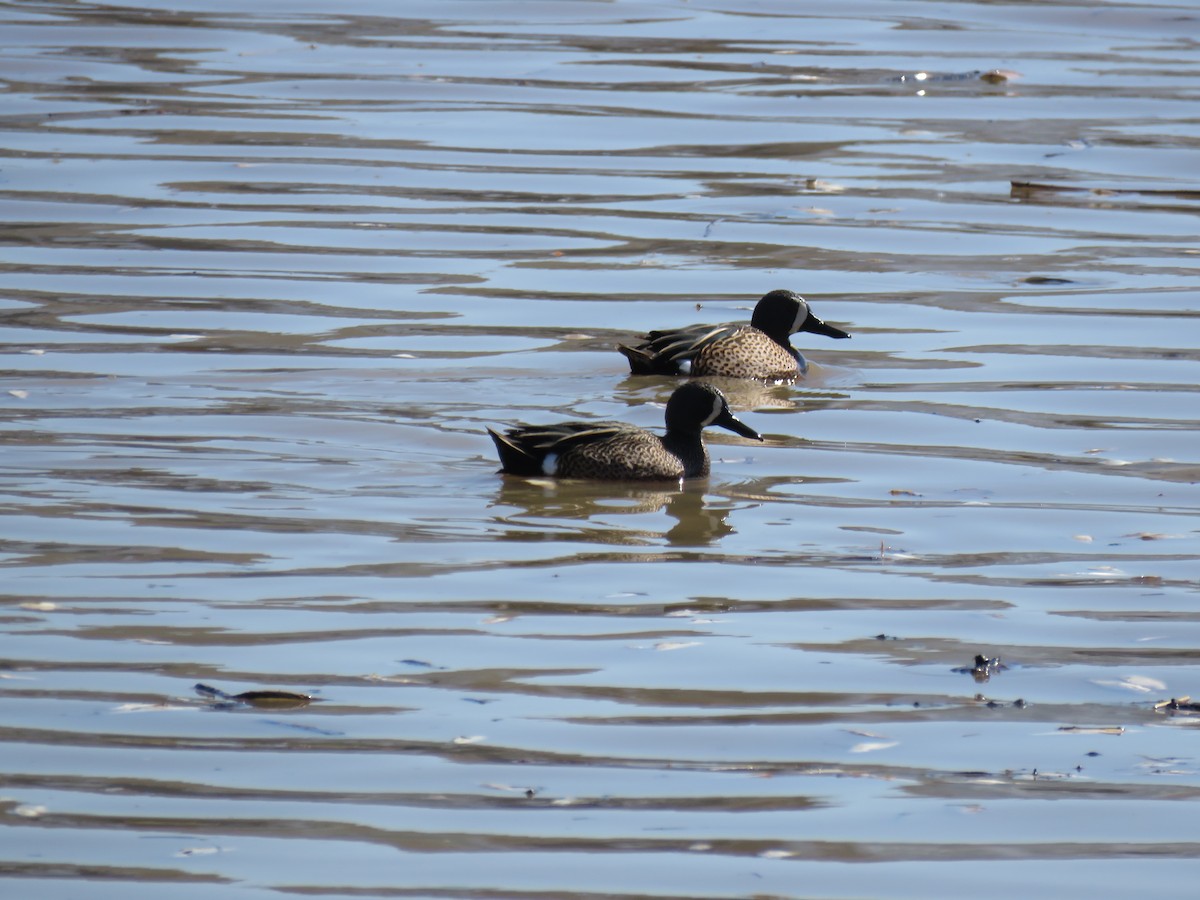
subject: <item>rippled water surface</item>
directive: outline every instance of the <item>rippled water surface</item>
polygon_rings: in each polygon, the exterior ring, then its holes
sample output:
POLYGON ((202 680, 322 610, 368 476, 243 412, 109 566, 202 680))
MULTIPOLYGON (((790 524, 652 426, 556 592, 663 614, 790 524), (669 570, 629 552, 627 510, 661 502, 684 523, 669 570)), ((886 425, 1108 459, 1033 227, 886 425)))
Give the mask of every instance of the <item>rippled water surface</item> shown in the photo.
POLYGON ((1200 12, 1190 3, 683 2, 163 2, 116 4, 0 1, 0 350, 3 360, 0 678, 0 874, 5 898, 487 897, 1193 897, 1200 870, 1200 718, 1155 704, 1200 693, 1199 442, 1200 12), (778 286, 799 291, 852 341, 800 335, 814 370, 798 386, 726 383, 732 406, 766 443, 711 432, 712 476, 684 489, 501 478, 485 426, 596 417, 660 428, 671 379, 630 376, 614 345, 654 327, 746 320, 757 297, 778 286), (313 695, 308 705, 217 702, 197 682, 230 693, 271 690, 313 695), (972 676, 976 654, 1003 666, 972 676))

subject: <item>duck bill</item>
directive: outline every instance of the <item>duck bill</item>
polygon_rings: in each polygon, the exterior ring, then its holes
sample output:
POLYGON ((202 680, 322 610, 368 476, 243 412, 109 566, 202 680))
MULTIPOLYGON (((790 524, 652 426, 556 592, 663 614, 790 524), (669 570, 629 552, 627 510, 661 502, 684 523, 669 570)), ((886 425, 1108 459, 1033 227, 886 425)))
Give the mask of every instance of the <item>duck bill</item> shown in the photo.
POLYGON ((826 336, 837 339, 848 338, 852 337, 849 333, 824 322, 810 313, 800 330, 826 336))
POLYGON ((722 427, 744 437, 760 441, 765 440, 758 432, 746 425, 738 419, 727 409, 710 424, 722 427))

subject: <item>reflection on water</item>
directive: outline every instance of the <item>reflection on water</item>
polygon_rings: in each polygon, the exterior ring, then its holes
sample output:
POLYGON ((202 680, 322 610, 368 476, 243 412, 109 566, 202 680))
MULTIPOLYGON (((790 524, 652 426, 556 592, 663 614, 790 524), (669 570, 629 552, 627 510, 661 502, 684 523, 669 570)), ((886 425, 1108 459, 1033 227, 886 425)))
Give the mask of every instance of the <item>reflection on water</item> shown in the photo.
POLYGON ((1183 6, 860 2, 818 13, 779 3, 411 3, 287 4, 287 10, 161 0, 134 6, 0 3, 3 388, 1 710, 5 768, 0 865, 16 891, 42 898, 274 895, 474 897, 1192 895, 1200 850, 1190 827, 1199 792, 1190 695, 1197 693, 1196 119, 1193 12, 1183 6), (486 424, 612 418, 659 431, 674 379, 631 377, 615 346, 653 328, 748 320, 755 299, 779 286, 800 292, 855 340, 797 342, 813 367, 797 386, 721 381, 732 406, 768 438, 758 446, 711 434, 712 477, 679 489, 499 477, 486 424), (291 709, 209 701, 197 682, 234 696, 273 690, 320 700, 291 709), (1000 662, 975 679, 976 656, 1000 662))
POLYGON ((651 487, 543 479, 528 479, 505 476, 492 509, 505 508, 496 517, 500 539, 526 541, 554 541, 569 530, 576 538, 607 544, 650 545, 665 543, 676 546, 703 546, 713 544, 734 530, 727 520, 733 506, 720 501, 714 502, 705 497, 706 484, 689 482, 678 488, 659 485, 651 487), (571 520, 586 520, 586 526, 574 526, 571 520))

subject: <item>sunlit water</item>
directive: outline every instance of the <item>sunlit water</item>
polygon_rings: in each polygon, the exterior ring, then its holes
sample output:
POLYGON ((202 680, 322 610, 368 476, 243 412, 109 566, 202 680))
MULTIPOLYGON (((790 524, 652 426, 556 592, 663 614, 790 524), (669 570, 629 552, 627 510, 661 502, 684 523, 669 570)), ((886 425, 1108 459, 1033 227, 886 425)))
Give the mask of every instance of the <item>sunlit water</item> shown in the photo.
POLYGON ((11 898, 392 897, 1193 897, 1200 872, 1198 719, 1154 704, 1200 692, 1197 491, 1200 16, 1191 5, 844 2, 819 15, 787 2, 179 2, 152 4, 0 3, 3 407, 0 870, 11 898), (763 445, 712 432, 713 475, 683 489, 502 479, 484 426, 597 417, 659 428, 670 379, 631 377, 613 345, 654 327, 746 320, 756 297, 778 286, 800 291, 853 341, 800 336, 814 373, 800 386, 724 385, 740 418, 769 437, 763 445), (192 690, 197 681, 231 692, 279 688, 320 698, 297 710, 214 704, 192 690), (986 682, 965 671, 977 653, 1003 662, 986 682))

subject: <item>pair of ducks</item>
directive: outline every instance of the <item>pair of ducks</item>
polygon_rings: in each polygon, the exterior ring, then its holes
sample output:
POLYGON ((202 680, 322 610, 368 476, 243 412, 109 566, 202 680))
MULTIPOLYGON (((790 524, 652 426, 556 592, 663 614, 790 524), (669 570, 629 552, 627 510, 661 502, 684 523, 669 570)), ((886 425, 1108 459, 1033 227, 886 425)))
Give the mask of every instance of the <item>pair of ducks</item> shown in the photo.
MULTIPOLYGON (((704 382, 690 381, 673 392, 665 411, 666 434, 662 437, 631 425, 614 422, 564 422, 551 425, 515 427, 502 434, 488 428, 498 452, 503 473, 608 480, 678 480, 709 475, 709 456, 700 436, 704 427, 720 426, 747 438, 763 441, 763 437, 733 415, 721 390, 704 382)), ((633 374, 716 376, 765 380, 790 380, 806 374, 808 364, 790 342, 790 335, 802 330, 839 339, 852 336, 814 316, 803 298, 788 290, 773 290, 758 301, 750 325, 698 325, 675 330, 650 331, 637 346, 618 345, 618 349, 628 360, 633 374)))

